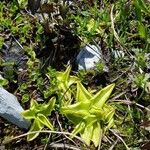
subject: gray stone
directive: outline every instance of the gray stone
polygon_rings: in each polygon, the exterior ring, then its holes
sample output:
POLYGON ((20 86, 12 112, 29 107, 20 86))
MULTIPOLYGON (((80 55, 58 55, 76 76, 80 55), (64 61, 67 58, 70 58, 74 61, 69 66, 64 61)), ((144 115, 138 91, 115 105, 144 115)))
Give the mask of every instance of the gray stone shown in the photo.
MULTIPOLYGON (((94 45, 91 45, 90 44, 86 45, 84 48, 83 47, 80 51, 77 57, 77 60, 78 70, 87 70, 95 68, 96 64, 97 63, 101 61, 101 62, 105 62, 104 61, 102 58, 102 54, 101 54, 99 49, 94 45)), ((104 71, 108 72, 107 71, 107 67, 105 66, 104 66, 104 71)))
POLYGON ((12 94, 5 90, 4 88, 0 87, 0 116, 12 123, 18 126, 18 127, 27 129, 30 126, 30 122, 26 120, 21 116, 21 112, 23 112, 24 111, 22 107, 20 105, 16 97, 12 94))

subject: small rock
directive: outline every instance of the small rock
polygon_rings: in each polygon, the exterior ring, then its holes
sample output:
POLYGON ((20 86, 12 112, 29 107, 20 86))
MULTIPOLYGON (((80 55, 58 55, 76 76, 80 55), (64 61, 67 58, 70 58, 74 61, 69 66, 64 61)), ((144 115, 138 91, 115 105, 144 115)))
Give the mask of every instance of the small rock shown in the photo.
POLYGON ((21 112, 25 111, 22 109, 24 108, 22 108, 17 100, 17 98, 12 94, 5 90, 4 88, 0 87, 0 116, 12 123, 18 126, 18 127, 27 129, 30 125, 30 122, 26 120, 21 116, 21 112))
MULTIPOLYGON (((104 62, 102 58, 102 55, 99 50, 95 45, 89 45, 91 44, 85 46, 85 47, 81 49, 77 57, 77 60, 78 70, 84 70, 82 69, 87 70, 92 69, 96 66, 96 62, 97 63, 101 60, 103 62, 104 62)), ((108 69, 105 68, 107 68, 105 65, 104 70, 104 71, 108 69)))

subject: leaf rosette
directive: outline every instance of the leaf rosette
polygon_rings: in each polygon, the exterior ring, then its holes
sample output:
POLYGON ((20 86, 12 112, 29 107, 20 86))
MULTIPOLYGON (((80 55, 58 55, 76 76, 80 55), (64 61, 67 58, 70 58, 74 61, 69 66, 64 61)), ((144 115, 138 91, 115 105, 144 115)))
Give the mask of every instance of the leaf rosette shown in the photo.
MULTIPOLYGON (((36 101, 32 99, 31 102, 30 107, 29 109, 24 111, 23 113, 22 111, 22 114, 24 118, 29 120, 33 120, 33 123, 29 131, 29 133, 35 131, 41 131, 44 127, 45 126, 52 130, 54 130, 53 126, 50 121, 49 122, 48 116, 50 116, 52 111, 53 111, 55 103, 55 101, 56 101, 54 97, 52 97, 47 104, 43 103, 44 104, 38 104, 37 101, 36 101)), ((36 138, 39 134, 40 133, 36 133, 32 134, 28 134, 27 137, 27 141, 31 141, 36 138)))
POLYGON ((115 112, 115 109, 111 106, 105 103, 108 99, 110 96, 115 85, 113 84, 109 85, 101 90, 96 94, 94 95, 88 92, 83 85, 79 82, 77 84, 76 103, 71 105, 63 106, 61 109, 62 114, 66 115, 67 117, 75 126, 74 130, 72 132, 73 136, 79 133, 87 145, 91 145, 90 144, 92 140, 94 144, 97 147, 100 143, 103 135, 106 130, 110 128, 114 125, 114 121, 113 117, 115 112))

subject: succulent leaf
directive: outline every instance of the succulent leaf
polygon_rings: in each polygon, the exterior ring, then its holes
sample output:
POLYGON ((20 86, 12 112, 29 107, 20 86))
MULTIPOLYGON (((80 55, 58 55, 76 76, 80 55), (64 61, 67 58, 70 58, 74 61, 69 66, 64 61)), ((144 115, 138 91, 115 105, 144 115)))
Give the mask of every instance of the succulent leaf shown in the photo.
POLYGON ((103 134, 103 130, 101 128, 100 123, 97 122, 93 124, 93 131, 92 140, 96 148, 98 146, 99 144, 100 143, 101 143, 102 136, 103 134))
POLYGON ((37 120, 43 124, 44 125, 48 127, 49 129, 54 130, 53 126, 47 118, 48 117, 46 117, 42 114, 38 114, 37 119, 37 120))
POLYGON ((77 84, 77 91, 76 100, 79 102, 89 102, 89 101, 92 97, 92 96, 84 87, 79 81, 77 84))
POLYGON ((76 102, 75 104, 67 105, 61 108, 61 112, 66 115, 68 119, 72 121, 76 126, 72 133, 75 135, 75 134, 79 133, 82 135, 81 136, 87 145, 90 145, 90 141, 94 141, 93 142, 96 147, 101 143, 102 136, 106 130, 113 126, 114 123, 113 118, 114 112, 114 108, 111 106, 104 103, 108 100, 108 99, 114 87, 114 84, 112 84, 106 87, 101 90, 94 96, 86 90, 84 86, 80 83, 82 82, 77 82, 77 89, 76 98, 76 102), (106 127, 101 128, 101 122, 104 122, 102 123, 107 124, 106 127))
MULTIPOLYGON (((43 103, 45 104, 39 104, 34 100, 31 101, 32 104, 31 105, 32 107, 28 110, 24 110, 26 111, 22 112, 23 117, 30 120, 34 120, 32 125, 29 131, 30 132, 34 131, 38 131, 42 130, 43 127, 46 126, 52 130, 54 129, 52 124, 50 122, 47 117, 48 116, 50 115, 52 110, 54 109, 55 101, 56 101, 54 97, 53 96, 47 104, 43 103)), ((36 138, 39 134, 40 133, 36 133, 34 134, 30 134, 27 136, 27 140, 30 141, 31 141, 36 138)))
POLYGON ((98 108, 99 109, 101 109, 110 96, 110 94, 111 94, 113 89, 114 89, 115 84, 110 84, 112 85, 109 85, 98 92, 92 99, 94 106, 98 108))
MULTIPOLYGON (((35 119, 31 127, 31 128, 28 133, 35 131, 39 131, 45 126, 43 125, 39 122, 39 121, 35 119)), ((27 137, 27 141, 31 141, 35 139, 39 134, 40 133, 35 133, 31 134, 28 134, 27 137)))

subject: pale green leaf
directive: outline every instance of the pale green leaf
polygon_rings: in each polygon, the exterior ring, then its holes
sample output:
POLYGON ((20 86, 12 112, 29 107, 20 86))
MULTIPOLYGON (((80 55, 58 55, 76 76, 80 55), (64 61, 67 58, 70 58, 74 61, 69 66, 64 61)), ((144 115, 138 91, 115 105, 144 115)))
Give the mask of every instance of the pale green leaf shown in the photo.
POLYGON ((64 105, 66 106, 61 107, 61 110, 62 114, 65 114, 69 120, 73 122, 76 126, 74 130, 73 129, 73 134, 81 133, 81 136, 88 146, 89 145, 91 140, 93 141, 95 146, 99 146, 98 145, 101 141, 103 130, 107 128, 105 128, 101 129, 100 122, 102 121, 105 125, 106 123, 108 124, 107 129, 111 127, 112 127, 113 123, 114 108, 113 107, 106 104, 105 103, 106 101, 109 97, 115 85, 113 84, 110 85, 104 88, 94 96, 91 95, 84 87, 80 82, 77 82, 77 90, 76 101, 77 103, 69 105, 64 105))
POLYGON ((105 118, 109 123, 109 119, 110 121, 113 117, 115 112, 115 109, 112 107, 111 107, 106 111, 105 118))
POLYGON ((49 129, 54 130, 53 126, 47 118, 47 117, 42 114, 38 114, 37 116, 37 120, 43 124, 44 125, 48 127, 49 129))
POLYGON ((90 103, 83 103, 79 102, 79 103, 74 104, 62 107, 61 110, 62 114, 65 114, 67 117, 69 119, 75 124, 77 125, 81 120, 85 118, 85 117, 90 115, 88 110, 89 108, 90 103))
MULTIPOLYGON (((39 121, 35 119, 31 127, 31 128, 28 133, 35 131, 39 131, 44 127, 39 121)), ((40 133, 35 133, 31 134, 28 134, 27 137, 27 141, 31 141, 35 139, 39 134, 40 133)))
POLYGON ((114 126, 114 118, 111 118, 109 121, 107 126, 106 127, 105 131, 109 129, 114 126))
POLYGON ((57 72, 57 76, 56 76, 58 81, 61 82, 65 82, 69 80, 69 75, 71 70, 71 66, 68 66, 66 70, 64 71, 66 72, 57 72))
POLYGON ((71 66, 68 66, 66 70, 63 75, 64 81, 68 81, 69 79, 70 72, 71 70, 71 66))
POLYGON ((49 116, 53 110, 55 105, 56 99, 55 97, 52 97, 47 104, 42 104, 41 108, 38 108, 42 110, 40 113, 44 114, 45 116, 49 116))
POLYGON ((79 81, 77 84, 77 91, 76 100, 79 102, 89 102, 89 101, 92 97, 92 96, 84 87, 79 81))
POLYGON ((109 85, 98 92, 91 100, 93 103, 93 107, 97 107, 97 109, 101 109, 104 105, 106 101, 107 101, 110 96, 110 94, 111 94, 113 89, 114 89, 115 84, 110 84, 112 85, 109 85))
POLYGON ((76 126, 72 132, 73 135, 75 135, 81 132, 83 132, 81 131, 85 128, 85 124, 82 120, 80 123, 76 125, 76 126))
POLYGON ((89 101, 88 103, 84 102, 78 102, 78 103, 66 106, 65 106, 61 108, 62 112, 62 113, 66 114, 70 114, 74 115, 77 114, 81 114, 83 117, 84 115, 82 115, 82 113, 83 111, 83 114, 87 115, 88 114, 89 114, 88 110, 90 105, 89 101))
POLYGON ((38 104, 36 100, 32 99, 31 98, 30 108, 33 108, 34 109, 38 104))
POLYGON ((101 143, 101 141, 103 134, 103 130, 102 130, 99 122, 96 122, 93 126, 93 131, 92 140, 96 148, 100 143, 101 143))
POLYGON ((97 107, 91 106, 93 107, 89 110, 90 114, 92 114, 96 116, 97 118, 98 120, 98 118, 101 119, 102 119, 103 115, 104 117, 104 111, 103 113, 102 109, 97 109, 97 107))
POLYGON ((88 109, 89 107, 89 103, 80 103, 82 102, 71 105, 65 106, 61 108, 62 113, 68 116, 70 120, 74 122, 76 120, 78 120, 78 118, 84 118, 84 117, 89 115, 88 109))
POLYGON ((59 83, 62 79, 63 73, 61 72, 56 72, 56 77, 59 83))
POLYGON ((61 81, 58 86, 59 90, 62 90, 63 93, 64 91, 63 95, 69 88, 66 83, 67 82, 63 82, 61 81))
POLYGON ((84 130, 82 134, 81 132, 81 136, 82 138, 89 147, 90 143, 90 142, 92 138, 93 130, 93 125, 87 125, 84 130))
POLYGON ((94 123, 98 121, 96 116, 91 114, 88 115, 83 118, 88 126, 90 126, 94 124, 94 123))
POLYGON ((83 118, 82 117, 78 117, 74 115, 70 114, 66 114, 66 116, 70 121, 76 125, 80 123, 82 120, 83 122, 83 118))
POLYGON ((68 83, 68 86, 72 86, 71 85, 78 82, 79 80, 80 79, 74 76, 70 76, 68 83))
POLYGON ((21 113, 21 114, 24 118, 29 120, 34 119, 35 119, 35 112, 29 109, 30 110, 26 110, 21 113))

